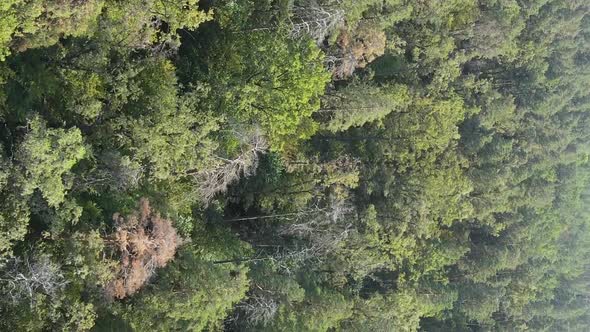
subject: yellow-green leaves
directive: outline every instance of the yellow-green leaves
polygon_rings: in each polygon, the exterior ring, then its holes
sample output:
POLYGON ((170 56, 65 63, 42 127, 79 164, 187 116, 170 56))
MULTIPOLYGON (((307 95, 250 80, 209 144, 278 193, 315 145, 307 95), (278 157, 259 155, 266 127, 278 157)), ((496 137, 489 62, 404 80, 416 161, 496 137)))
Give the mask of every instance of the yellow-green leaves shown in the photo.
POLYGON ((175 1, 149 0, 145 1, 113 1, 108 5, 101 18, 104 28, 96 34, 120 46, 131 48, 147 48, 153 45, 168 44, 176 48, 180 43, 177 33, 178 29, 195 29, 202 23, 212 19, 212 13, 199 10, 197 0, 175 1))
POLYGON ((68 130, 47 128, 43 120, 37 117, 29 122, 27 135, 19 148, 17 160, 24 172, 24 180, 22 187, 24 195, 31 195, 37 188, 51 207, 57 207, 62 203, 71 184, 64 178, 79 160, 85 157, 86 151, 82 141, 82 135, 79 129, 73 128, 68 130))
POLYGON ((96 26, 97 20, 104 6, 104 0, 95 0, 81 1, 71 0, 5 0, 0 5, 0 61, 10 54, 12 49, 20 51, 36 47, 44 47, 53 45, 63 36, 82 36, 90 34, 96 26))
POLYGON ((303 139, 309 138, 318 127, 311 120, 311 114, 320 108, 320 97, 323 93, 330 76, 323 66, 323 54, 312 41, 294 42, 282 37, 263 32, 255 32, 229 39, 217 51, 216 58, 211 60, 211 76, 217 84, 222 102, 222 111, 243 122, 254 122, 261 126, 271 141, 271 150, 282 151, 303 139))
POLYGON ((407 86, 397 85, 381 87, 362 82, 354 82, 345 88, 329 93, 323 99, 323 105, 321 110, 317 114, 318 117, 326 121, 323 127, 332 132, 345 131, 352 127, 360 127, 368 123, 376 122, 378 123, 389 114, 393 112, 405 112, 411 100, 407 86))
POLYGON ((217 145, 207 136, 213 131, 217 130, 220 119, 206 112, 199 112, 200 93, 196 92, 187 93, 183 95, 179 94, 174 65, 168 60, 158 59, 146 63, 138 75, 132 78, 134 93, 127 104, 123 105, 121 115, 111 120, 108 129, 116 138, 117 147, 125 150, 133 161, 142 163, 145 167, 144 171, 154 180, 172 180, 186 176, 189 171, 195 171, 209 165, 210 155, 217 145))

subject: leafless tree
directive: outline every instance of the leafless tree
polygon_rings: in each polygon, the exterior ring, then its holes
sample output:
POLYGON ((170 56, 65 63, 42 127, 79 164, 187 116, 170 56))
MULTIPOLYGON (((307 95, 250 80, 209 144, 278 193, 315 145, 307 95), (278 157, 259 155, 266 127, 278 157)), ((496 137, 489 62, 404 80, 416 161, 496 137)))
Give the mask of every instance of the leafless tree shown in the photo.
POLYGON ((289 225, 285 225, 280 231, 280 235, 296 237, 307 240, 310 244, 303 248, 284 253, 291 259, 307 260, 312 259, 320 260, 329 252, 334 249, 343 241, 349 237, 350 233, 353 229, 353 224, 347 220, 355 213, 353 205, 349 201, 334 198, 330 200, 328 207, 320 210, 320 212, 314 216, 289 225))
POLYGON ((334 78, 340 79, 349 77, 353 74, 357 67, 358 62, 353 53, 349 52, 339 54, 331 54, 325 57, 324 63, 327 69, 332 72, 334 78))
POLYGON ((144 173, 144 168, 140 163, 136 162, 125 156, 121 156, 118 152, 106 152, 97 157, 97 168, 85 174, 80 175, 74 182, 74 190, 87 190, 94 187, 108 188, 115 191, 123 192, 127 190, 135 188, 139 183, 144 173))
POLYGON ((35 293, 41 293, 54 298, 67 284, 61 271, 60 266, 51 261, 49 257, 45 256, 41 256, 33 259, 28 256, 22 258, 17 257, 8 262, 2 274, 0 281, 3 284, 2 289, 6 299, 14 303, 18 303, 24 300, 28 299, 33 307, 35 299, 35 293))
POLYGON ((255 130, 242 138, 246 144, 239 155, 233 159, 229 159, 218 156, 216 157, 220 162, 220 166, 212 170, 208 170, 197 172, 194 175, 198 183, 203 202, 207 204, 219 193, 225 192, 230 184, 236 181, 243 176, 247 177, 255 173, 258 163, 260 154, 266 153, 268 147, 268 143, 259 130, 255 130))
POLYGON ((303 7, 296 6, 292 9, 291 28, 291 33, 292 37, 297 38, 308 36, 315 40, 320 45, 330 33, 344 25, 344 11, 337 9, 331 9, 323 8, 317 5, 311 5, 303 7))
POLYGON ((238 308, 241 309, 246 317, 246 322, 251 325, 262 325, 264 326, 274 318, 279 308, 279 304, 267 290, 259 289, 254 289, 252 294, 249 298, 238 305, 238 308))

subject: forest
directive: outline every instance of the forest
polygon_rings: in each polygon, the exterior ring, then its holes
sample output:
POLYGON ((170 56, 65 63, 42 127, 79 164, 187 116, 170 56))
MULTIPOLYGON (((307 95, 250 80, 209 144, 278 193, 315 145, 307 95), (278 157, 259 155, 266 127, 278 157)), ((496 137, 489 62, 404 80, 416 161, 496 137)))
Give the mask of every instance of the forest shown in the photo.
POLYGON ((0 0, 0 331, 285 331, 290 332, 521 331, 588 331, 590 327, 590 2, 578 0, 0 0))

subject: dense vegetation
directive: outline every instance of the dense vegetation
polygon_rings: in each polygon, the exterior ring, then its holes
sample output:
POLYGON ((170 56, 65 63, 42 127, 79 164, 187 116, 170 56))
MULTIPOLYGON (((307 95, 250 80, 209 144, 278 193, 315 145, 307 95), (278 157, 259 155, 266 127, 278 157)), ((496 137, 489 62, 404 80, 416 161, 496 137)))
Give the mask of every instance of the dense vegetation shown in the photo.
POLYGON ((463 331, 586 331, 590 320, 590 4, 580 0, 2 0, 0 12, 0 331, 463 331))

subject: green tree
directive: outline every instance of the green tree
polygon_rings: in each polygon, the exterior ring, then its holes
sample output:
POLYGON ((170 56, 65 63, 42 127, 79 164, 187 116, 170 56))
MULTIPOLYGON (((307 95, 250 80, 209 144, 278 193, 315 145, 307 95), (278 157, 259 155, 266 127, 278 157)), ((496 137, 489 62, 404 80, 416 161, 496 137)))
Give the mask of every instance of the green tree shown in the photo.
POLYGON ((134 328, 140 330, 149 329, 163 331, 174 330, 197 331, 220 328, 223 321, 233 306, 243 298, 248 288, 247 268, 234 264, 215 264, 202 259, 200 254, 189 248, 182 253, 180 257, 161 273, 154 288, 139 295, 125 311, 124 316, 134 328))
POLYGON ((76 127, 68 130, 47 128, 44 122, 39 118, 34 118, 28 124, 29 130, 18 150, 17 160, 24 173, 22 187, 23 195, 31 195, 37 188, 46 200, 50 207, 57 207, 64 201, 67 191, 71 185, 64 178, 71 170, 86 154, 86 149, 83 143, 81 132, 76 127))
POLYGON ((207 81, 212 82, 212 89, 215 93, 213 103, 219 103, 218 110, 242 123, 254 122, 259 124, 270 138, 273 150, 283 151, 293 142, 308 138, 315 132, 317 126, 311 119, 312 114, 320 108, 320 97, 324 92, 329 76, 322 63, 323 53, 310 41, 293 42, 284 37, 270 34, 266 32, 253 32, 246 35, 226 35, 209 55, 207 81))

